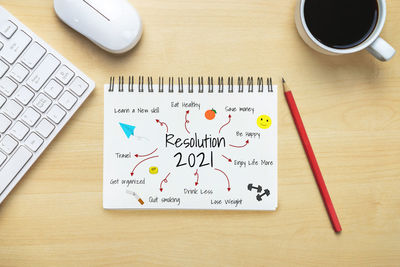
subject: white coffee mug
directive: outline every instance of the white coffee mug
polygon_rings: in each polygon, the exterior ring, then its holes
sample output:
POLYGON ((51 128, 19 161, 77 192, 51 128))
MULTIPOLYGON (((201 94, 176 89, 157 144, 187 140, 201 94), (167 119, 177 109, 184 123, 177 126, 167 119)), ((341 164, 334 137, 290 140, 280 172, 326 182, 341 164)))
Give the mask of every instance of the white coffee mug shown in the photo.
POLYGON ((379 36, 383 28, 386 18, 386 4, 385 0, 377 0, 378 5, 379 9, 378 20, 375 28, 368 38, 358 45, 354 47, 345 49, 339 49, 330 47, 325 45, 317 40, 311 33, 306 24, 304 13, 304 8, 306 0, 299 0, 296 8, 295 15, 296 26, 299 33, 303 40, 312 48, 322 53, 329 55, 340 55, 354 53, 365 49, 373 55, 378 59, 382 61, 388 61, 395 55, 396 51, 393 47, 380 37, 379 36))

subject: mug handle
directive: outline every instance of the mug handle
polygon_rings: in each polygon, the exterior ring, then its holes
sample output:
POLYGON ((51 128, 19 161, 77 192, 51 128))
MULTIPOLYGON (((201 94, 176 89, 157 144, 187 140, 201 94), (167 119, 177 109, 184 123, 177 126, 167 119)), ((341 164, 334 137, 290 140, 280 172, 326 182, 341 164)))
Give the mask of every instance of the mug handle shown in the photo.
POLYGON ((380 37, 378 37, 366 50, 378 59, 382 61, 387 61, 389 60, 395 55, 396 51, 392 46, 380 37))

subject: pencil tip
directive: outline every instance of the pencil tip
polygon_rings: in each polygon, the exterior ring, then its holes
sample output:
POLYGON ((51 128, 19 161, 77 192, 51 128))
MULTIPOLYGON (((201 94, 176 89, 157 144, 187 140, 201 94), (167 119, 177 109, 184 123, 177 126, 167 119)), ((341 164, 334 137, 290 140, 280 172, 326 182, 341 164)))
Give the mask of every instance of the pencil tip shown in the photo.
POLYGON ((284 78, 282 76, 282 85, 284 92, 288 92, 289 90, 288 86, 284 78))

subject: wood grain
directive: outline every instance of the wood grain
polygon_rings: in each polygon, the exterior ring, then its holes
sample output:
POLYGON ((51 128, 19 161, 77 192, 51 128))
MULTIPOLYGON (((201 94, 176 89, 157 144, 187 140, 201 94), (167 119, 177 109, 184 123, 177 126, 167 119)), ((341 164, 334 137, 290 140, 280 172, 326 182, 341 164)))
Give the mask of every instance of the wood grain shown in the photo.
MULTIPOLYGON (((59 21, 54 13, 51 0, 0 0, 0 4, 96 81, 97 87, 88 100, 0 207, 0 265, 5 266, 78 266, 97 265, 246 266, 398 266, 400 258, 400 63, 398 54, 391 62, 381 63, 365 52, 339 57, 321 55, 307 47, 298 36, 294 23, 295 0, 280 1, 270 0, 197 0, 131 0, 143 19, 144 35, 137 47, 121 57, 104 52, 59 21), (336 236, 331 227, 283 95, 279 95, 279 209, 275 212, 159 211, 104 211, 102 205, 103 86, 111 75, 126 75, 130 74, 159 76, 236 75, 272 76, 276 83, 283 75, 291 86, 343 228, 342 234, 336 236)), ((388 0, 388 17, 382 36, 399 50, 400 1, 388 0)))

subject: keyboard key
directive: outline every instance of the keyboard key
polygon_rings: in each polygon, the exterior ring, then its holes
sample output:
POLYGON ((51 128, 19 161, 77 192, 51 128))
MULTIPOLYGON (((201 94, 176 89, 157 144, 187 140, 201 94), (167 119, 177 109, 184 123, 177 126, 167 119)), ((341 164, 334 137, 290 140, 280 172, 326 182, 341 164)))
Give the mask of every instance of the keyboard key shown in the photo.
POLYGON ((34 96, 34 93, 25 86, 22 86, 17 92, 15 96, 17 100, 19 100, 23 105, 27 105, 31 100, 34 96))
POLYGON ((0 153, 0 166, 4 163, 7 157, 6 155, 1 152, 0 153))
POLYGON ((12 122, 7 117, 2 114, 0 114, 0 133, 3 133, 8 129, 12 122))
POLYGON ((66 114, 66 112, 57 105, 53 105, 55 106, 52 106, 47 115, 53 122, 57 124, 61 122, 61 121, 64 117, 66 114))
POLYGON ((70 89, 79 96, 83 96, 82 95, 86 90, 89 86, 86 82, 79 77, 76 77, 75 79, 70 86, 70 89))
POLYGON ((6 135, 2 140, 0 143, 0 149, 6 153, 9 154, 11 154, 17 146, 18 144, 18 142, 13 139, 13 138, 8 135, 6 135))
POLYGON ((30 148, 32 151, 36 152, 43 143, 45 141, 35 133, 31 133, 27 139, 26 139, 25 143, 29 149, 30 148))
POLYGON ((13 78, 18 82, 21 83, 26 77, 29 73, 28 69, 27 69, 19 63, 18 62, 12 70, 11 69, 10 76, 13 78))
POLYGON ((45 49, 40 45, 36 42, 34 42, 27 50, 25 54, 24 54, 22 58, 22 62, 27 65, 30 69, 34 68, 39 61, 44 55, 46 53, 46 49, 45 49))
POLYGON ((69 92, 67 91, 65 91, 61 97, 60 96, 59 102, 62 106, 68 110, 69 110, 74 106, 78 99, 69 92))
POLYGON ((4 76, 4 75, 8 70, 9 69, 8 65, 1 60, 0 61, 0 78, 4 76))
POLYGON ((4 113, 13 119, 16 119, 23 109, 21 105, 20 105, 14 100, 10 100, 4 105, 3 110, 4 113))
POLYGON ((31 37, 26 34, 26 33, 22 31, 18 31, 6 44, 4 49, 2 51, 2 56, 8 63, 13 64, 16 60, 22 53, 31 41, 31 37))
POLYGON ((40 114, 30 107, 29 107, 22 116, 22 120, 30 126, 34 126, 39 119, 40 118, 40 114))
POLYGON ((13 126, 10 131, 10 135, 11 133, 14 137, 20 141, 24 138, 29 131, 29 128, 22 123, 23 122, 17 121, 13 126))
POLYGON ((0 92, 4 93, 6 96, 10 96, 13 94, 17 87, 17 84, 7 77, 6 77, 0 80, 0 92))
POLYGON ((75 75, 73 71, 72 71, 67 67, 64 64, 57 72, 55 76, 60 81, 65 85, 67 85, 71 80, 74 76, 75 75))
POLYGON ((42 136, 46 138, 52 133, 55 128, 56 127, 47 120, 48 119, 43 119, 38 125, 36 128, 37 132, 42 135, 42 136))
POLYGON ((1 95, 0 96, 0 107, 2 107, 6 101, 6 98, 1 95))
POLYGON ((54 99, 58 97, 58 96, 61 92, 63 89, 63 88, 59 83, 52 79, 49 83, 45 86, 44 91, 50 96, 54 99))
POLYGON ((6 188, 9 184, 21 170, 26 164, 32 156, 33 156, 31 152, 23 146, 22 146, 18 148, 16 152, 4 166, 2 170, 0 170, 0 191, 6 188))
POLYGON ((17 28, 17 26, 13 23, 10 21, 6 21, 2 23, 1 22, 0 29, 0 33, 8 39, 12 37, 12 35, 16 32, 17 28))
POLYGON ((33 101, 33 105, 43 113, 44 112, 48 109, 52 102, 50 99, 43 94, 42 93, 33 101))
POLYGON ((60 61, 51 54, 48 54, 41 63, 40 63, 38 67, 32 74, 28 80, 27 83, 30 87, 36 91, 38 91, 44 84, 54 72, 60 64, 60 61))

